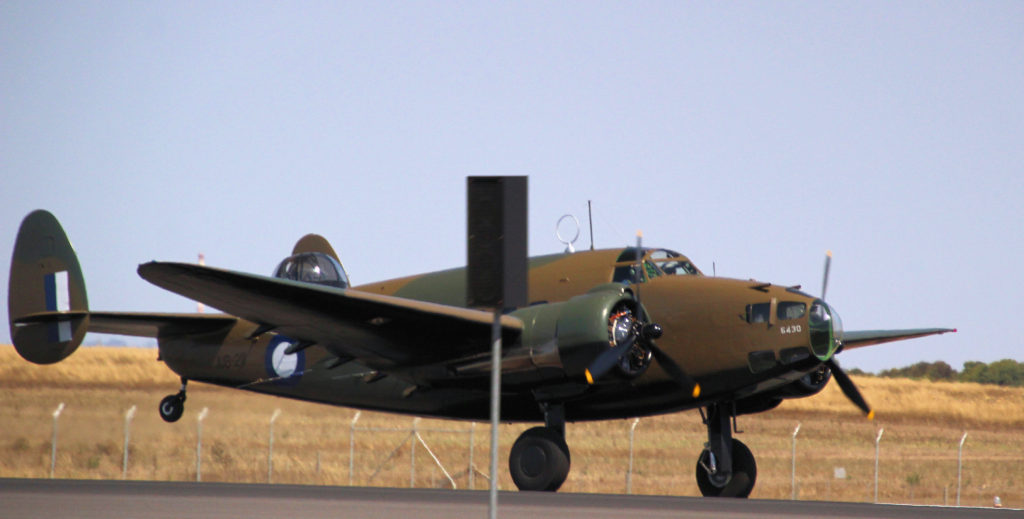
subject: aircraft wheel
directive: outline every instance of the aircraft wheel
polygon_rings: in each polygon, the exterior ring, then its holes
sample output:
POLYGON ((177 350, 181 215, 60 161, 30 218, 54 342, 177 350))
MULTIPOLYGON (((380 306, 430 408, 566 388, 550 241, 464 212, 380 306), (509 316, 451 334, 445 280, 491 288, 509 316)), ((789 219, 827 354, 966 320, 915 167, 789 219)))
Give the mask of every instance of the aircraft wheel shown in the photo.
POLYGON ((732 455, 733 465, 731 478, 724 481, 716 481, 716 478, 708 473, 704 466, 710 466, 709 459, 710 453, 705 450, 699 457, 696 468, 696 479, 702 495, 706 497, 732 497, 745 498, 749 496, 754 487, 756 479, 756 463, 753 455, 747 446, 738 440, 732 438, 732 455))
POLYGON ((511 476, 518 489, 530 491, 555 491, 564 483, 570 468, 570 456, 568 447, 563 437, 554 430, 546 427, 534 427, 524 432, 515 442, 510 452, 509 465, 511 476))
POLYGON ((178 421, 182 416, 184 409, 184 403, 185 399, 183 395, 177 394, 179 395, 169 395, 162 400, 159 407, 159 412, 162 419, 167 422, 172 423, 178 421))

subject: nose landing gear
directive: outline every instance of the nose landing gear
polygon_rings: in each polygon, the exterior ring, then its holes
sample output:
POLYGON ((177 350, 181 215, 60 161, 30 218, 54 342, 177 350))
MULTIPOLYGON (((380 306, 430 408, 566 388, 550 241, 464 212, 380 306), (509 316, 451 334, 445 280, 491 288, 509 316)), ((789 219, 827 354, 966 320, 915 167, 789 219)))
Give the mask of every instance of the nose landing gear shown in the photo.
POLYGON ((170 395, 161 400, 159 407, 159 412, 162 419, 167 422, 172 423, 178 421, 181 417, 184 411, 184 403, 186 399, 186 393, 187 379, 181 378, 182 383, 181 388, 177 394, 170 395))
POLYGON ((749 496, 756 481, 756 463, 753 455, 746 445, 732 437, 733 425, 730 421, 732 415, 726 407, 727 403, 714 403, 709 406, 705 421, 708 431, 708 441, 696 464, 696 480, 702 495, 706 497, 734 497, 745 498, 749 496))

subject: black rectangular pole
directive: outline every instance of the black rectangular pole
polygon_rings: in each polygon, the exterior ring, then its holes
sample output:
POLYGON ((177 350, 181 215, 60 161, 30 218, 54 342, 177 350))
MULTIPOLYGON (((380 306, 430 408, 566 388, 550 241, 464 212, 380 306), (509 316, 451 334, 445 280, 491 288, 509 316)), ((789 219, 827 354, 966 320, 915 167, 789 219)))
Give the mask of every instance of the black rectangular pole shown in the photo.
POLYGON ((498 426, 500 422, 500 405, 502 336, 501 317, 504 311, 527 305, 528 300, 527 285, 527 176, 515 177, 467 177, 467 306, 491 308, 494 314, 491 338, 491 426, 489 518, 496 519, 498 504, 498 426))

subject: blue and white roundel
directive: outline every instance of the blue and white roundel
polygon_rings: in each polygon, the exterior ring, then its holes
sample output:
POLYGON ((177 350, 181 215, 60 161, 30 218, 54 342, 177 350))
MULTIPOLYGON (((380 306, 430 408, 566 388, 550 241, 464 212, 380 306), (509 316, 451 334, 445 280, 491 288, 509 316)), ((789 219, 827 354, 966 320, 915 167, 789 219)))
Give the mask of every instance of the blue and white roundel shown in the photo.
POLYGON ((297 341, 277 334, 270 342, 266 351, 265 364, 268 375, 275 378, 286 379, 278 381, 284 383, 297 383, 304 369, 305 359, 304 351, 300 351, 293 354, 286 354, 285 350, 297 341))

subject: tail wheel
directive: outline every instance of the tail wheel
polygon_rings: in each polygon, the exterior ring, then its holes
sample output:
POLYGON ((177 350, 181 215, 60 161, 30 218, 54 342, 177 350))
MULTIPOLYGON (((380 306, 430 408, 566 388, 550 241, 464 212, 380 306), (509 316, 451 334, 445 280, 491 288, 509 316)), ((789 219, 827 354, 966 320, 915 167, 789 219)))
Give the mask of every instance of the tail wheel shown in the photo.
POLYGON ((184 413, 184 403, 185 399, 183 395, 178 394, 176 395, 170 395, 166 397, 160 402, 159 411, 161 418, 165 421, 171 423, 178 421, 184 413))
POLYGON ((702 495, 706 497, 732 497, 745 498, 749 496, 754 487, 756 479, 756 463, 753 455, 747 446, 738 440, 732 438, 732 472, 731 477, 724 481, 719 481, 707 472, 706 466, 711 467, 710 459, 711 453, 706 450, 700 454, 696 467, 696 480, 702 495))
POLYGON ((553 429, 546 427, 535 427, 526 431, 517 439, 510 452, 509 465, 512 478, 518 489, 538 491, 555 491, 564 483, 570 468, 570 457, 568 447, 563 437, 553 429))

